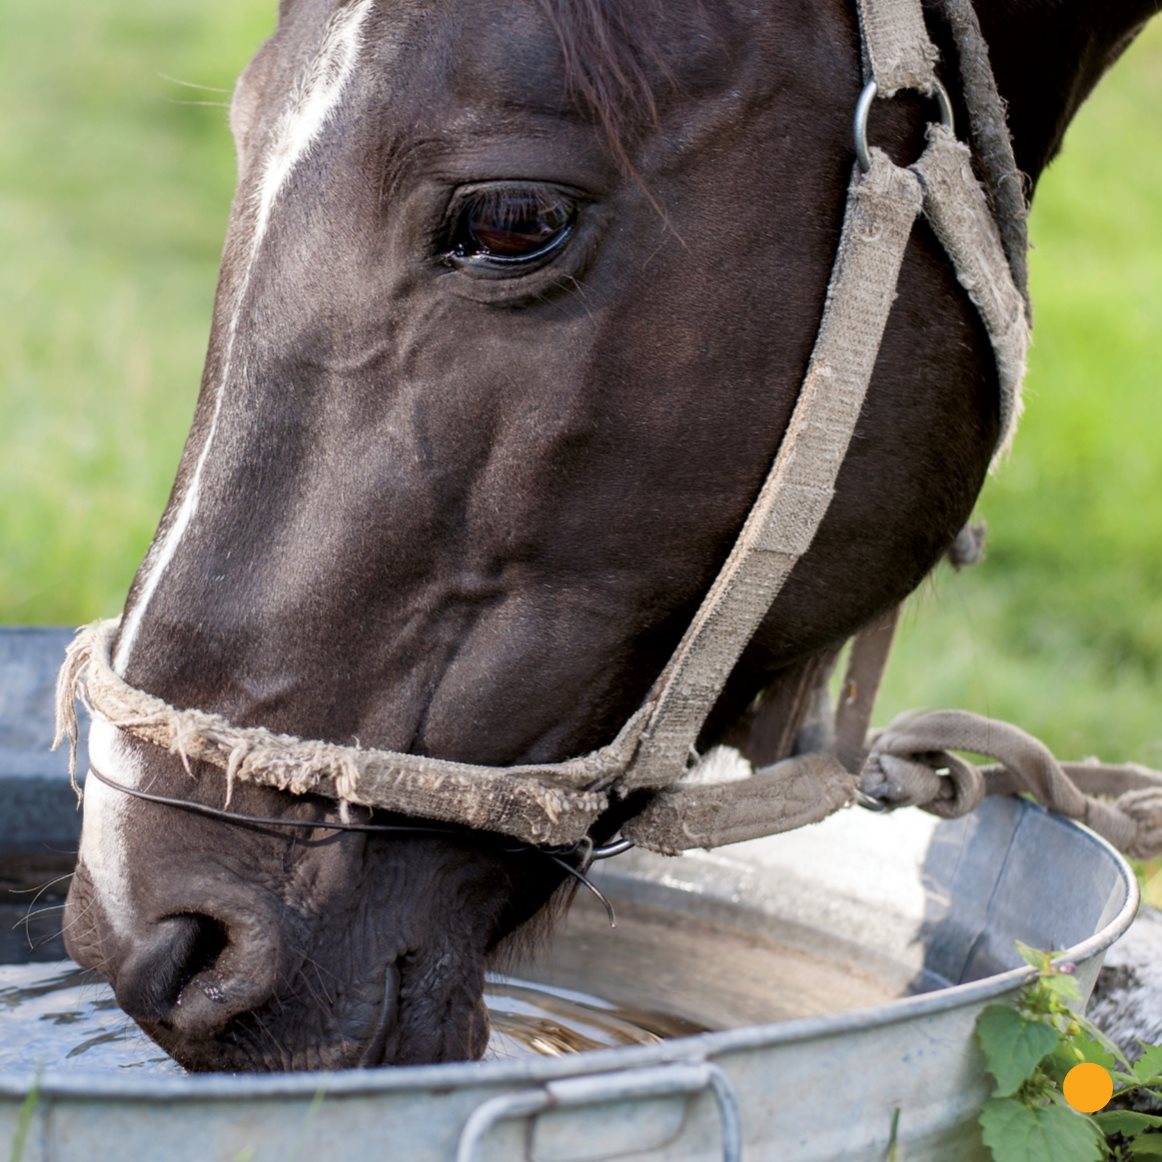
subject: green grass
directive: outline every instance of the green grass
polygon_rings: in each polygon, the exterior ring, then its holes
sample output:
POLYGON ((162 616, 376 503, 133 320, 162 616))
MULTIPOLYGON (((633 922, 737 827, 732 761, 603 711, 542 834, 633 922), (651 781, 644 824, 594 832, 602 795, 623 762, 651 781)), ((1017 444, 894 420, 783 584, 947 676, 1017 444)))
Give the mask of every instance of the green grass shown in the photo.
POLYGON ((9 1162, 22 1162, 33 1120, 40 1102, 40 1078, 39 1073, 21 1104, 16 1128, 10 1144, 9 1162))
MULTIPOLYGON (((274 0, 60 0, 52 5, 0 0, 5 66, 0 72, 0 417, 0 622, 79 622, 118 610, 165 501, 193 407, 234 174, 224 108, 188 102, 216 102, 273 22, 274 0), (189 89, 166 77, 208 86, 189 89)), ((1083 110, 1039 192, 1032 227, 1036 341, 1027 388, 1029 408, 1011 460, 988 486, 979 506, 991 529, 989 559, 961 577, 942 573, 913 601, 879 715, 914 705, 961 706, 1014 719, 1069 756, 1090 752, 1162 763, 1162 505, 1162 458, 1156 454, 1162 311, 1162 21, 1156 21, 1083 110)))
POLYGON ((79 622, 118 609, 166 499, 191 414, 206 342, 219 253, 233 182, 233 156, 223 107, 188 102, 225 102, 228 94, 185 87, 162 75, 225 90, 272 24, 274 0, 139 0, 92 4, 71 0, 49 6, 0 0, 5 66, 0 72, 0 245, 4 259, 0 293, 0 497, 0 620, 12 622, 79 622))

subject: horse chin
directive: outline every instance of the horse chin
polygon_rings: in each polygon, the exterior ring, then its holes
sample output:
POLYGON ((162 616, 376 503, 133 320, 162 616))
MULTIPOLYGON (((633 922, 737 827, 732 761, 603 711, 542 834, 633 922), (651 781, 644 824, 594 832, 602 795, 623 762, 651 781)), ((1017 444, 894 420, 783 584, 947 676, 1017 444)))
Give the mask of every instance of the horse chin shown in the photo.
POLYGON ((341 1070, 383 1064, 396 1020, 395 1007, 385 1005, 376 1013, 368 1013, 365 1005, 337 1016, 333 1014, 328 1028, 302 1014, 286 1010, 278 1020, 272 1012, 248 1012, 237 1017, 214 1036, 188 1037, 167 1026, 140 1023, 146 1034, 187 1071, 245 1073, 341 1070))

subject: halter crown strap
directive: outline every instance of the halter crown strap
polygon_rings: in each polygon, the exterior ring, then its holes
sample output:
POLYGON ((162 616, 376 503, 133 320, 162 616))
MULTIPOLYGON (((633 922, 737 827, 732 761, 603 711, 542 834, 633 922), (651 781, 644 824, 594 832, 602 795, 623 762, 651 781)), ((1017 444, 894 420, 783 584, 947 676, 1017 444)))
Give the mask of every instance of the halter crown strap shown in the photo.
POLYGON ((935 66, 938 59, 938 52, 928 36, 919 0, 856 0, 861 33, 865 81, 875 81, 880 95, 889 98, 902 90, 913 89, 932 96, 936 90, 935 66))

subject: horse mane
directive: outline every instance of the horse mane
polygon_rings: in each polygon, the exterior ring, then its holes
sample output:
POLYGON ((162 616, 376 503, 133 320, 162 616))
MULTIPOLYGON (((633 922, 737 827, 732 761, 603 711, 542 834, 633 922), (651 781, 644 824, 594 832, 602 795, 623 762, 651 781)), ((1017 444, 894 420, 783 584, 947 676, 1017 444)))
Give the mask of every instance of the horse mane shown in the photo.
POLYGON ((659 118, 656 84, 673 79, 655 35, 664 7, 658 0, 535 0, 557 33, 562 51, 568 95, 601 130, 614 156, 628 173, 635 173, 626 147, 636 125, 657 125, 659 118))

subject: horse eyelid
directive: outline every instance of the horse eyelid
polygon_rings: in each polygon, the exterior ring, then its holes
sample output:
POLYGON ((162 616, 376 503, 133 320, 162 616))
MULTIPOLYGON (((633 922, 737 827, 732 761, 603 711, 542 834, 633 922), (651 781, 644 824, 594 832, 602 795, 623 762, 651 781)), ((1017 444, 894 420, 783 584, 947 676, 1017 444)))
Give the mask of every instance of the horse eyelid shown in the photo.
POLYGON ((438 248, 445 265, 514 277, 537 268, 546 260, 565 248, 573 236, 586 199, 579 191, 547 183, 513 182, 495 182, 462 188, 454 193, 450 200, 439 236, 438 248), (538 248, 525 254, 511 255, 465 252, 465 241, 470 231, 465 223, 467 214, 492 215, 503 228, 506 218, 514 225, 520 221, 518 207, 522 203, 534 206, 534 212, 546 215, 563 208, 563 218, 554 235, 538 248))

